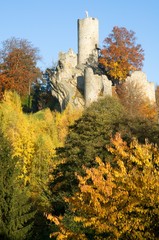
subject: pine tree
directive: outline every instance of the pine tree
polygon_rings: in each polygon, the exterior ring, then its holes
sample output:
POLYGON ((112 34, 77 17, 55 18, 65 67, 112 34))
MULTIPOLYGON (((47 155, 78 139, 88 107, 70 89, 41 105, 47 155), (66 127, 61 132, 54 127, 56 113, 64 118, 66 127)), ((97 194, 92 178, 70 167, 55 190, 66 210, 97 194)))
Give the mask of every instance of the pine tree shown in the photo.
POLYGON ((32 219, 35 213, 32 209, 33 207, 26 194, 26 188, 22 185, 20 180, 18 177, 19 174, 18 169, 18 158, 12 158, 11 155, 10 146, 8 142, 3 135, 0 130, 0 239, 13 240, 19 240, 28 239, 31 232, 32 225, 33 223, 32 219))

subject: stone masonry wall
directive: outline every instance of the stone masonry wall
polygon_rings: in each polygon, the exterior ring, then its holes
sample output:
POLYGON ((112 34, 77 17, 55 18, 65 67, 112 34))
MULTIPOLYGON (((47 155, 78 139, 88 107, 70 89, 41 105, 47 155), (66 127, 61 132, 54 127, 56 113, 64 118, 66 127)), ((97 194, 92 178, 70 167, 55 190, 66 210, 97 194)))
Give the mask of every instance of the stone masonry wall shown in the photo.
POLYGON ((140 88, 142 88, 143 93, 145 97, 146 97, 151 101, 149 102, 154 103, 156 102, 155 91, 155 84, 152 82, 148 82, 147 77, 145 73, 141 71, 135 71, 135 73, 134 71, 130 77, 127 77, 126 81, 132 81, 137 84, 140 88))

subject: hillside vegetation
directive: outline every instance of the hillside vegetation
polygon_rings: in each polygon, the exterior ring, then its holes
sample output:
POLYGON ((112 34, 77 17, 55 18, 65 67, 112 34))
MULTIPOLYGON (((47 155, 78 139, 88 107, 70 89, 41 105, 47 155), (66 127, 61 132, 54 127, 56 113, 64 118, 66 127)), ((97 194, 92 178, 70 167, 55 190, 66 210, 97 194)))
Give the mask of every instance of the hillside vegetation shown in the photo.
POLYGON ((22 111, 21 100, 16 92, 5 92, 4 98, 0 104, 1 139, 0 146, 0 162, 1 166, 0 175, 1 179, 0 204, 0 235, 5 239, 47 239, 51 238, 56 239, 158 239, 158 234, 159 174, 159 152, 158 148, 159 142, 159 126, 155 118, 139 114, 133 116, 129 114, 128 110, 117 97, 107 97, 96 102, 82 112, 69 107, 62 113, 54 112, 47 108, 32 114, 26 114, 22 111))

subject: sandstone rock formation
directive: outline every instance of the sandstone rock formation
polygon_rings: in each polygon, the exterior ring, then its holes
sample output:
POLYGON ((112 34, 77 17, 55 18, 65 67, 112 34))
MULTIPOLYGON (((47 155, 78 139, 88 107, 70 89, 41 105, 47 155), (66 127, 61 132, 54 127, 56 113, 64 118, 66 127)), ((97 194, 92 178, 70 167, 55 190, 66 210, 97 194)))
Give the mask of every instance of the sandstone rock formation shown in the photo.
POLYGON ((64 110, 69 102, 73 107, 79 108, 83 108, 90 105, 93 101, 95 101, 100 97, 104 96, 108 94, 111 95, 112 91, 111 86, 112 84, 105 75, 100 75, 94 74, 93 69, 89 66, 86 65, 80 66, 77 63, 77 56, 71 48, 67 53, 59 53, 59 58, 58 65, 56 71, 52 73, 48 72, 50 76, 52 88, 52 95, 57 98, 61 107, 61 111, 64 110))

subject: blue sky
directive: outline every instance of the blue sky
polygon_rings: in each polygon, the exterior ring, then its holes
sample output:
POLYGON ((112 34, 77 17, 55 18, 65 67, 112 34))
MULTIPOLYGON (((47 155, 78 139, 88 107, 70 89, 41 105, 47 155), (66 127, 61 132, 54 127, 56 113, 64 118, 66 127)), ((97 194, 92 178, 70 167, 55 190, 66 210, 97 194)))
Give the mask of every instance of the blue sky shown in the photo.
POLYGON ((143 70, 146 74, 149 81, 159 85, 159 15, 159 0, 59 0, 0 0, 0 42, 4 41, 12 37, 23 39, 26 39, 39 49, 42 61, 37 64, 43 70, 57 62, 58 58, 58 54, 60 51, 67 52, 70 47, 77 53, 77 19, 81 19, 85 17, 85 11, 86 9, 91 17, 95 17, 99 19, 99 27, 100 47, 103 47, 103 41, 111 32, 114 26, 125 27, 129 30, 133 30, 137 39, 136 43, 140 43, 145 53, 145 58, 143 70))

